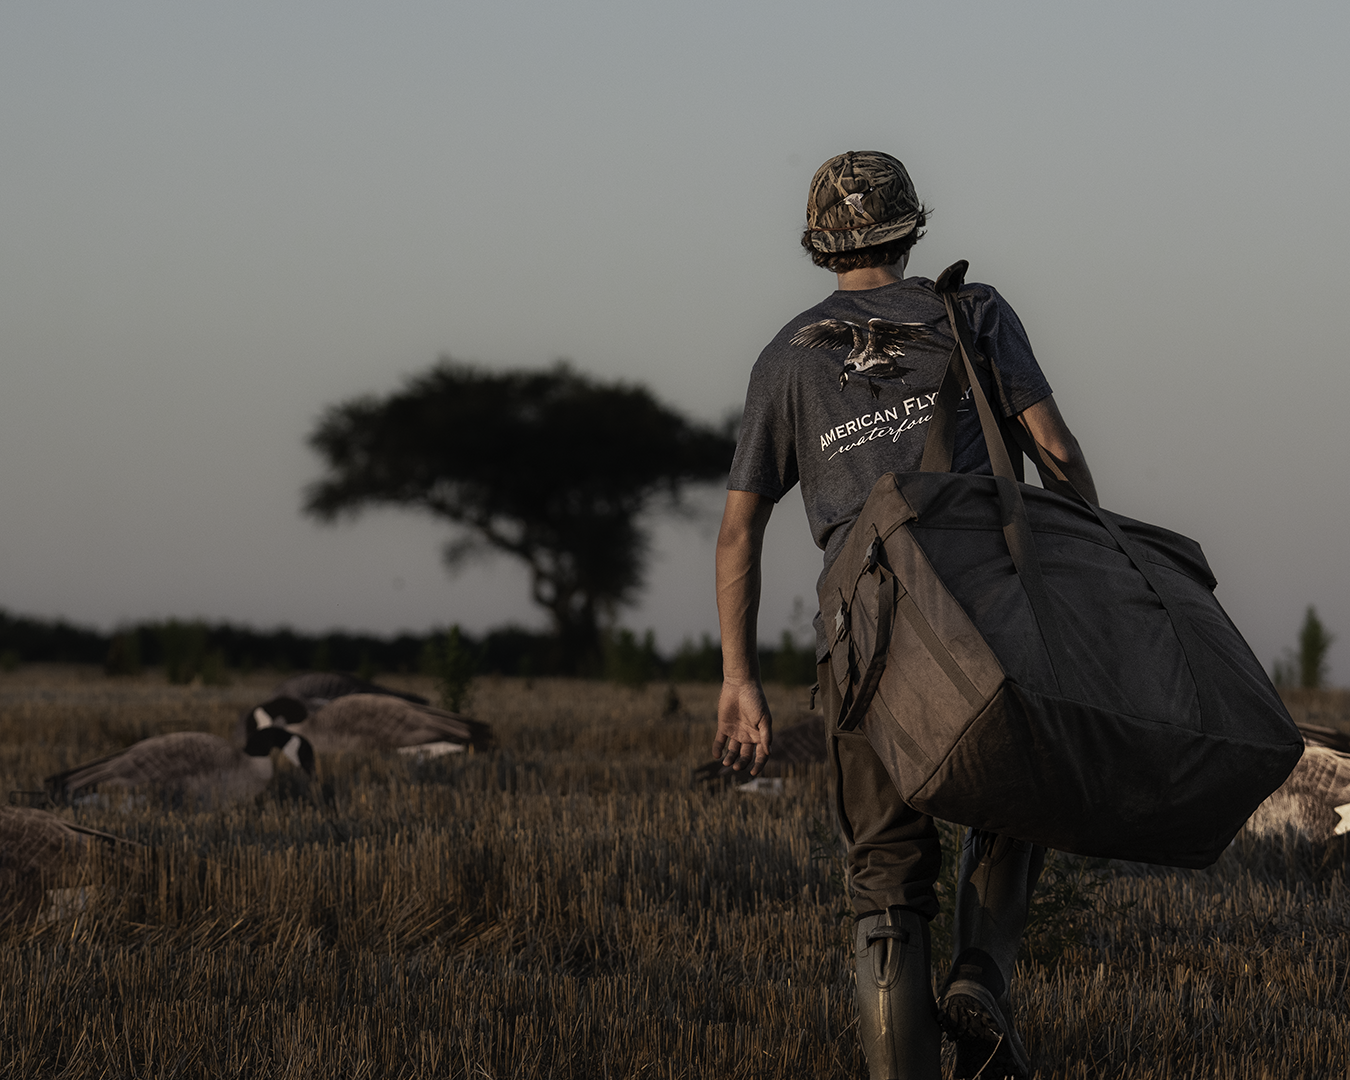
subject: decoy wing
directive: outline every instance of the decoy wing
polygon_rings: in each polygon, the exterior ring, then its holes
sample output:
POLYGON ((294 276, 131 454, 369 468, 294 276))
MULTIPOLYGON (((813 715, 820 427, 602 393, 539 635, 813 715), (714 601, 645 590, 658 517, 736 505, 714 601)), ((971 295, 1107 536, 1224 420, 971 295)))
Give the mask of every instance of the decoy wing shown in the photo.
POLYGON ((140 845, 97 830, 73 824, 53 813, 41 809, 0 806, 0 918, 31 915, 41 906, 46 887, 57 874, 87 853, 95 843, 122 848, 129 852, 138 849, 140 845))
POLYGON ((356 693, 377 694, 398 698, 420 704, 428 704, 427 699, 419 695, 394 689, 345 673, 312 672, 289 677, 273 689, 273 696, 298 698, 315 708, 320 704, 356 693))
POLYGON ((221 804, 260 795, 272 778, 271 749, 281 749, 294 763, 309 772, 313 772, 313 752, 303 738, 282 728, 251 732, 245 750, 236 750, 223 738, 204 732, 176 732, 145 739, 119 752, 47 777, 43 784, 53 799, 65 801, 84 791, 103 786, 150 789, 170 798, 221 804))
POLYGON ((24 807, 0 806, 0 866, 9 869, 26 869, 39 870, 51 867, 73 850, 82 850, 95 840, 113 844, 136 845, 107 833, 74 824, 49 811, 24 807))
POLYGON ((433 744, 449 744, 453 746, 483 748, 491 744, 491 730, 488 724, 458 714, 381 695, 353 694, 331 701, 293 729, 304 733, 319 750, 413 749, 433 744))
POLYGON ((175 785, 195 777, 204 777, 236 767, 239 753, 217 736, 199 732, 176 732, 145 739, 121 751, 48 777, 44 783, 53 798, 67 798, 83 790, 105 784, 120 786, 156 786, 175 785))

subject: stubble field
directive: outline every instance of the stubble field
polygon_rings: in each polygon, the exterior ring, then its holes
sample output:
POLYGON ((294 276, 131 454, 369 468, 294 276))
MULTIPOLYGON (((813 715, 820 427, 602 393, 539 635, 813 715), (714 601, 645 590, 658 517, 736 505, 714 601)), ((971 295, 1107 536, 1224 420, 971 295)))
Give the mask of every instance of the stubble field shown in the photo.
MULTIPOLYGON (((149 846, 128 859, 102 855, 67 880, 38 916, 0 926, 0 1077, 722 1077, 865 1077, 853 1027, 851 933, 821 767, 790 779, 777 796, 691 789, 688 770, 709 756, 716 687, 681 684, 676 704, 663 684, 639 692, 603 683, 479 680, 472 711, 495 726, 497 750, 420 762, 394 757, 321 759, 316 784, 284 771, 259 802, 212 813, 80 809, 64 815, 149 846)), ((1045 880, 1017 994, 1019 1023, 1042 1077, 1347 1077, 1350 932, 1345 840, 1326 848, 1242 836, 1211 870, 1173 871, 1057 858, 1045 880)), ((6 791, 36 789, 45 774, 168 730, 206 730, 230 736, 239 710, 264 698, 274 678, 250 677, 225 688, 171 687, 152 677, 112 681, 87 670, 31 667, 0 675, 0 782, 6 791)), ((1350 725, 1350 702, 1336 693, 1293 703, 1321 720, 1350 725)), ((780 726, 791 723, 806 693, 773 690, 780 726)), ((425 682, 387 680, 427 694, 425 682)))

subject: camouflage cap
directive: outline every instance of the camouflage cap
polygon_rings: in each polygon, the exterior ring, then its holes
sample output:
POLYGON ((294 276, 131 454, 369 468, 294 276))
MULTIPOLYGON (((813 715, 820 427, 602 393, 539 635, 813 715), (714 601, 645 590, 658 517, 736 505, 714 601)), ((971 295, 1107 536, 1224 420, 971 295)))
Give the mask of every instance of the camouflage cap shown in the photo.
POLYGON ((849 251, 876 245, 907 236, 916 228, 921 208, 911 180, 903 164, 891 155, 876 151, 851 151, 832 158, 821 166, 812 180, 808 199, 807 226, 810 244, 818 251, 832 253, 849 251))

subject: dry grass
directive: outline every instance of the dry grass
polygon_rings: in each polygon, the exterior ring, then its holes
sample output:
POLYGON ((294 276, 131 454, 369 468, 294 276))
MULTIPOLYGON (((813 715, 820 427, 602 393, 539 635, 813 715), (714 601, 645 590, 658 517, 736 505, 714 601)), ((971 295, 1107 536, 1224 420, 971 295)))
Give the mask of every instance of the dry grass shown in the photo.
POLYGON ((1280 692, 1295 722, 1331 727, 1350 734, 1350 690, 1321 690, 1287 689, 1280 692))
MULTIPOLYGON (((289 773, 260 802, 217 814, 81 811, 78 820, 155 846, 129 865, 102 858, 64 885, 93 885, 83 907, 0 929, 0 1077, 852 1077, 866 1075, 852 1029, 850 932, 829 828, 824 770, 809 772, 775 798, 689 790, 688 768, 707 757, 716 687, 680 686, 683 709, 667 717, 665 686, 638 692, 595 683, 501 680, 475 686, 475 711, 495 724, 500 750, 418 764, 395 758, 325 760, 314 793, 289 773)), ((1343 996, 1350 962, 1344 844, 1327 851, 1244 838, 1209 872, 1057 864, 1020 982, 1021 1024, 1044 1077, 1325 1077, 1346 1075, 1350 1032, 1343 996)), ((23 669, 0 677, 0 784, 29 790, 47 773, 166 729, 191 728, 231 733, 237 710, 267 692, 265 677, 225 688, 169 687, 152 679, 110 682, 79 671, 23 669)), ((788 716, 805 694, 782 691, 775 704, 788 716)))

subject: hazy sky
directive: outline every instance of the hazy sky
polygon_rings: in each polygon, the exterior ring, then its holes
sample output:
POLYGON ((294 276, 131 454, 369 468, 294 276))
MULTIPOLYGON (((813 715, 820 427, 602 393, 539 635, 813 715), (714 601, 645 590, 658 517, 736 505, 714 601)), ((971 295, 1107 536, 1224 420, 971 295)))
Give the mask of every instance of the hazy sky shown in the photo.
MULTIPOLYGON (((934 215, 909 269, 929 277, 962 256, 1016 306, 1109 508, 1187 533, 1204 544, 1227 609, 1267 665, 1292 639, 1309 602, 1334 631, 1333 679, 1350 681, 1346 354, 1350 77, 1347 6, 1218 4, 594 3, 124 3, 5 3, 0 24, 0 607, 101 625, 168 615, 380 631, 541 622, 517 567, 499 560, 450 579, 437 559, 446 528, 427 518, 389 512, 326 528, 299 516, 300 490, 319 470, 303 439, 324 405, 363 392, 387 392, 444 353, 495 368, 541 366, 563 356, 595 375, 639 380, 691 415, 714 420, 740 404, 753 359, 781 324, 834 287, 797 247, 808 181, 822 159, 847 149, 880 148, 900 156, 934 215)), ((625 624, 655 629, 664 648, 716 626, 710 564, 720 495, 707 493, 704 518, 660 526, 648 590, 625 624)), ((796 493, 780 504, 770 529, 762 635, 776 638, 799 596, 809 604, 818 561, 796 493)))

